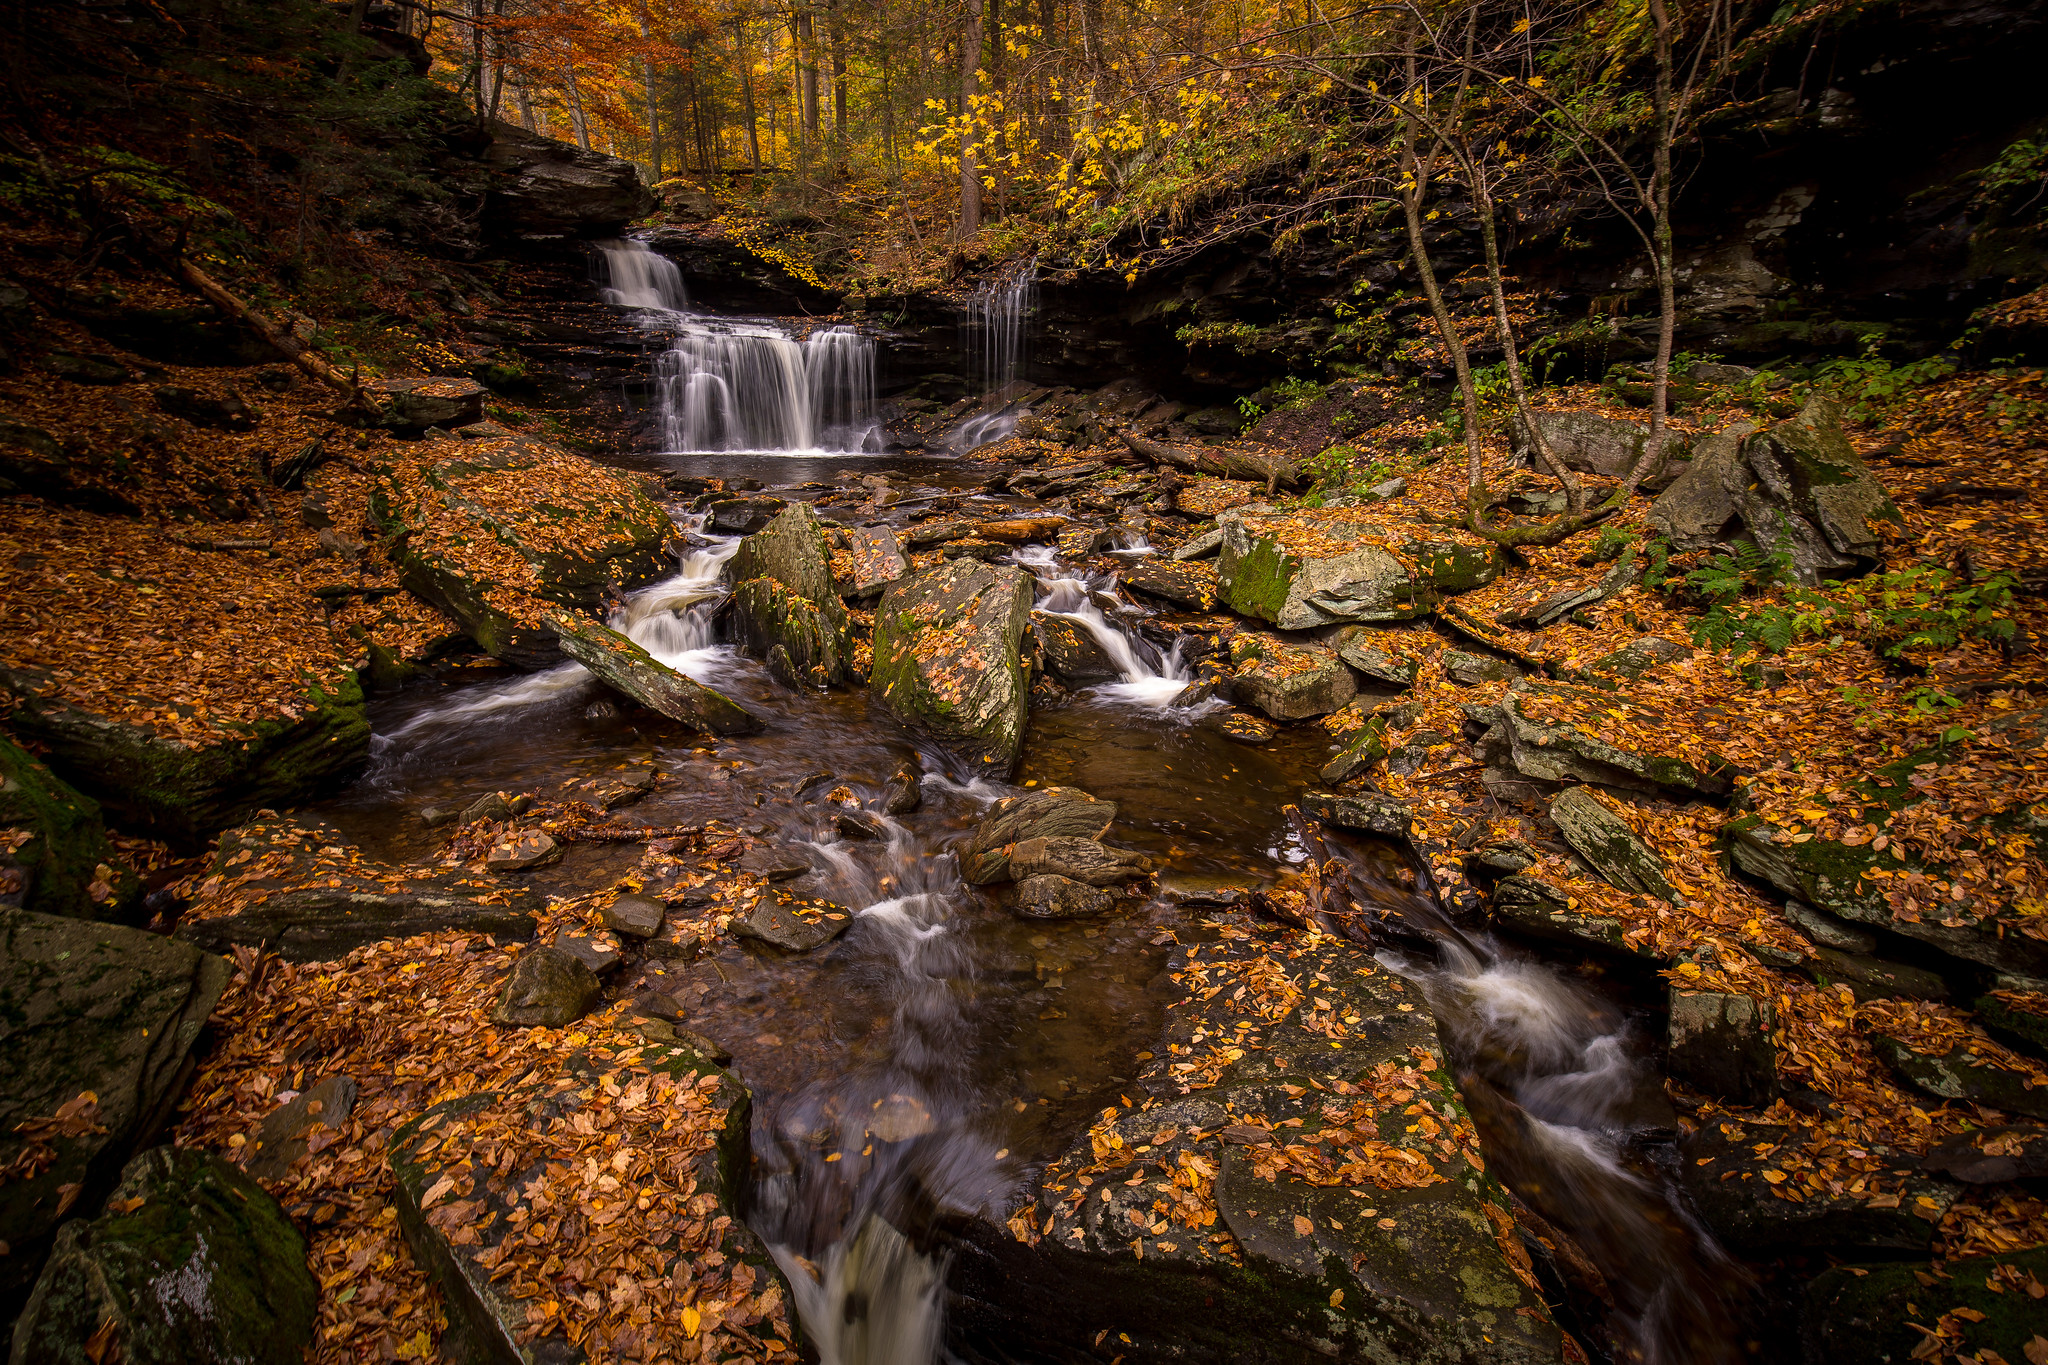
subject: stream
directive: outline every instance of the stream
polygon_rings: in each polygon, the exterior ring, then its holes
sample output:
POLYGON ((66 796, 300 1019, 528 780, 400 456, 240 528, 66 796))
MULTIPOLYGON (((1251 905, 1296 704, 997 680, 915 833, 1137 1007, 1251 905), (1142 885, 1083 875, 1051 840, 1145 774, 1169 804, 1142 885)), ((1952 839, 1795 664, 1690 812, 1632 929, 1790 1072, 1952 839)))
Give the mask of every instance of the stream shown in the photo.
MULTIPOLYGON (((1003 783, 964 770, 856 691, 794 693, 718 637, 721 570, 739 542, 679 518, 690 545, 671 577, 631 594, 612 622, 661 661, 738 699, 767 723, 758 736, 713 740, 633 718, 576 663, 529 676, 469 667, 376 702, 373 768, 318 812, 382 857, 420 858, 438 843, 415 812, 491 790, 551 790, 630 762, 651 761, 669 779, 634 812, 652 826, 728 820, 808 868, 790 885, 855 911, 854 927, 831 947, 803 956, 727 939, 691 964, 649 962, 614 989, 659 989, 675 998, 689 1027, 727 1047, 754 1097, 755 1181, 749 1216, 789 1278, 808 1339, 825 1365, 916 1365, 947 1358, 945 1218, 1005 1218, 1032 1180, 1127 1083, 1166 1019, 1168 932, 1197 919, 1178 899, 1192 890, 1268 886, 1308 856, 1282 816, 1328 758, 1328 738, 1314 725, 1282 727, 1270 746, 1242 747, 1203 721, 1218 704, 1176 705, 1192 674, 1179 656, 1144 639, 1113 581, 1033 546, 1011 557, 1037 579, 1038 607, 1086 630, 1122 675, 1033 712, 1019 770, 1003 783), (1108 920, 1021 921, 961 878, 956 851, 994 800, 1055 783, 1122 803, 1113 839, 1149 854, 1163 870, 1152 899, 1108 920), (834 798, 877 810, 892 777, 920 773, 921 806, 885 820, 886 838, 854 841, 837 832, 834 798)), ((1656 1163, 1673 1127, 1648 1045, 1622 1008, 1558 967, 1465 932, 1412 902, 1381 960, 1424 990, 1494 1163, 1529 1207, 1573 1238, 1604 1281, 1610 1358, 1670 1365, 1734 1361, 1745 1290, 1740 1272, 1689 1219, 1656 1163)), ((818 328, 800 340, 779 322, 692 314, 675 266, 635 242, 605 246, 606 298, 629 311, 649 340, 665 449, 634 454, 635 467, 762 482, 783 496, 883 469, 956 491, 982 477, 884 450, 873 341, 847 328, 818 328)), ((1017 377, 1027 333, 1029 271, 976 305, 986 338, 974 362, 991 394, 1017 377)), ((591 886, 632 869, 638 848, 579 844, 561 871, 591 886)), ((967 493, 970 507, 997 516, 1021 502, 967 493)))

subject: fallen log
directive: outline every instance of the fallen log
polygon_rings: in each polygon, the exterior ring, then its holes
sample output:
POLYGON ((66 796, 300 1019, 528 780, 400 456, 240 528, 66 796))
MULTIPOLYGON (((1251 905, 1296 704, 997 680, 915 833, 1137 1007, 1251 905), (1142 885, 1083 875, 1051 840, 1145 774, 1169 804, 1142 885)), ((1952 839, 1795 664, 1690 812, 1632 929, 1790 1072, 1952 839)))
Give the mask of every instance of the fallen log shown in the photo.
POLYGON ((1154 463, 1217 477, 1266 483, 1269 493, 1276 487, 1299 487, 1304 481, 1297 462, 1281 454, 1263 455, 1227 448, 1177 446, 1132 433, 1125 433, 1122 439, 1133 454, 1154 463))

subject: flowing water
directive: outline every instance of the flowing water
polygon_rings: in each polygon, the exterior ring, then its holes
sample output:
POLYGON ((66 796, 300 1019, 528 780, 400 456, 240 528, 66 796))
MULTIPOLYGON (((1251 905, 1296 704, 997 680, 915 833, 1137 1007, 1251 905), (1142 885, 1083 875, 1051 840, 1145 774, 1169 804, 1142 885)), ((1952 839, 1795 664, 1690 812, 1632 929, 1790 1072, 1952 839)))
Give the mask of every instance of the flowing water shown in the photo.
MULTIPOLYGON (((963 1214, 1002 1217, 1031 1177, 1115 1097, 1163 1026, 1166 929, 1185 926, 1176 887, 1269 884, 1310 855, 1280 813, 1312 781, 1330 746, 1314 727, 1288 727, 1263 750, 1234 745, 1177 701, 1190 676, 1180 657, 1143 639, 1112 578, 1092 576, 1037 547, 1014 557, 1038 579, 1038 608, 1081 626, 1121 676, 1034 710, 1018 772, 1008 784, 960 770, 857 692, 793 693, 717 638, 722 568, 737 544, 684 521, 694 543, 670 578, 631 595, 612 622, 659 659, 734 696, 765 720, 762 734, 713 740, 621 708, 577 664, 519 678, 467 670, 375 704, 375 763, 368 778, 320 812, 376 854, 421 857, 438 841, 411 813, 493 790, 550 790, 630 761, 652 759, 666 779, 633 813, 651 826, 726 820, 810 866, 791 887, 853 909, 853 927, 831 947, 798 956, 728 939, 691 964, 650 962, 610 989, 669 994, 691 1027, 725 1044, 754 1096, 756 1179, 748 1214, 787 1274, 806 1333, 825 1365, 927 1365, 946 1353, 944 1221, 963 1214), (1122 805, 1113 836, 1165 866, 1159 895, 1105 921, 1024 922, 960 877, 957 850, 994 799, 1045 784, 1075 785, 1122 805), (892 777, 907 768, 921 773, 922 806, 884 821, 884 839, 850 842, 837 831, 835 797, 878 811, 892 777)), ((1685 1215, 1651 1156, 1669 1125, 1657 1077, 1624 1013, 1559 970, 1451 926, 1426 898, 1388 884, 1369 894, 1394 926, 1385 960, 1425 989, 1495 1166, 1527 1205, 1580 1249, 1600 1284, 1613 1359, 1656 1365, 1723 1365, 1740 1306, 1741 1277, 1685 1215)), ((681 280, 626 243, 607 248, 609 297, 678 331, 662 371, 730 344, 698 377, 721 373, 732 423, 706 430, 802 448, 795 394, 805 394, 804 421, 854 416, 811 390, 814 371, 856 363, 856 344, 683 318, 681 280)), ((551 876, 567 888, 600 885, 638 859, 634 846, 575 845, 551 876)), ((874 466, 808 449, 800 468, 817 476, 874 466)), ((710 471, 769 456, 730 452, 673 466, 710 471)))
POLYGON ((981 396, 993 397, 1020 378, 1028 358, 1028 319, 1036 301, 1036 259, 1003 271, 984 282, 968 300, 963 340, 971 374, 978 382, 981 396))

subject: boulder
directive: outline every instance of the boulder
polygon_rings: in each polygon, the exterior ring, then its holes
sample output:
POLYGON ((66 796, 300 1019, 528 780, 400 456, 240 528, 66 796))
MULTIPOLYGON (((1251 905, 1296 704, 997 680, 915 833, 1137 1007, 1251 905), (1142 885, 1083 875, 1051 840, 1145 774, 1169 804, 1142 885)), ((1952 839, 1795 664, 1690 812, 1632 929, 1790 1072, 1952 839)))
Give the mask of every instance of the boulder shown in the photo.
POLYGON ((1877 947, 1877 936, 1857 929, 1845 922, 1794 900, 1786 903, 1783 909, 1785 919, 1815 944, 1851 954, 1871 954, 1877 947))
POLYGON ((484 861, 487 871, 500 874, 525 871, 555 863, 563 856, 563 849, 552 836, 537 828, 507 832, 487 850, 484 861))
POLYGON ((1018 883, 1014 912, 1021 917, 1036 919, 1061 919, 1085 917, 1107 913, 1115 906, 1115 892, 1056 874, 1042 873, 1024 878, 1018 883))
POLYGON ((0 1167, 17 1166, 23 1173, 0 1184, 0 1238, 11 1250, 0 1262, 0 1302, 19 1302, 61 1217, 80 1199, 93 1208, 133 1152, 168 1119, 192 1070, 191 1050, 232 973, 224 960, 189 946, 131 928, 0 908, 0 1167))
MULTIPOLYGON (((1647 425, 1606 417, 1592 411, 1538 411, 1531 414, 1552 456, 1569 469, 1619 481, 1626 478, 1644 456, 1650 434, 1647 425)), ((1685 460, 1690 442, 1682 436, 1667 432, 1661 451, 1650 455, 1642 482, 1654 488, 1669 467, 1685 460)), ((1517 461, 1541 469, 1529 423, 1519 410, 1509 418, 1508 431, 1511 451, 1517 461)))
POLYGON ((1484 762, 1504 761, 1525 777, 1546 782, 1589 782, 1621 789, 1686 796, 1726 797, 1733 789, 1734 765, 1691 742, 1685 743, 1661 715, 1639 705, 1617 711, 1614 694, 1597 688, 1524 680, 1492 706, 1467 705, 1466 714, 1490 730, 1474 748, 1484 762))
POLYGON ((763 529, 743 539, 726 569, 735 586, 732 599, 733 618, 741 643, 751 652, 768 659, 779 645, 793 685, 827 686, 845 681, 851 672, 853 648, 848 617, 832 577, 830 545, 811 505, 797 502, 784 509, 763 529))
POLYGON ((0 707, 13 702, 5 717, 13 732, 36 745, 50 769, 127 825, 144 827, 179 845, 191 845, 261 809, 297 805, 343 783, 367 760, 371 733, 362 691, 351 671, 308 680, 291 709, 254 723, 216 720, 212 737, 205 744, 170 738, 154 729, 86 710, 65 699, 52 679, 36 669, 0 669, 0 707))
POLYGON ((964 878, 971 884, 982 885, 1013 878, 1010 865, 1012 846, 1025 840, 1055 838, 1098 839, 1106 834, 1118 813, 1118 803, 1101 800, 1080 789, 1054 786, 1019 797, 1005 797, 994 804, 972 835, 961 858, 964 878))
POLYGON ((1846 984, 1859 1001, 1893 997, 1903 997, 1937 1001, 1947 999, 1950 993, 1946 980, 1935 972, 1906 964, 1889 962, 1864 954, 1846 952, 1823 946, 1816 946, 1803 966, 1821 984, 1846 984))
POLYGON ((1007 774, 1020 751, 1029 692, 1019 648, 1029 620, 1033 592, 1030 577, 1014 566, 993 566, 958 559, 892 584, 876 613, 870 689, 897 717, 969 760, 983 763, 992 773, 1007 774))
POLYGON ((545 620, 548 604, 586 613, 601 612, 616 594, 674 572, 663 545, 676 531, 672 520, 636 477, 591 463, 554 446, 524 436, 455 442, 387 443, 373 472, 369 519, 392 542, 405 588, 449 617, 486 652, 516 667, 536 671, 559 665, 561 653, 545 620))
MULTIPOLYGON (((1215 730, 1229 741, 1251 747, 1259 747, 1271 743, 1279 732, 1273 724, 1251 713, 1232 709, 1217 716, 1213 722, 1215 730)), ((1183 696, 1205 685, 1197 683, 1184 690, 1183 696)), ((1187 705, 1192 703, 1176 698, 1176 705, 1187 705)))
POLYGON ((266 1116, 248 1152, 245 1167, 249 1175, 264 1181, 281 1181, 287 1179, 295 1162, 315 1150, 314 1141, 324 1146, 339 1138, 355 1104, 359 1087, 353 1078, 340 1074, 328 1076, 266 1116))
POLYGON ((136 480, 126 461, 101 456, 93 446, 74 437, 0 416, 0 494, 32 494, 50 502, 118 515, 134 515, 139 509, 125 494, 108 489, 107 483, 135 484, 136 480))
POLYGON ((1357 679, 1336 653, 1320 645, 1294 645, 1269 635, 1242 634, 1232 640, 1231 657, 1236 669, 1233 687, 1234 699, 1277 721, 1293 721, 1329 714, 1343 708, 1357 693, 1357 679))
POLYGON ((1122 576, 1123 583, 1133 591, 1197 611, 1212 611, 1218 602, 1218 579, 1215 567, 1204 561, 1180 561, 1156 556, 1147 556, 1125 570, 1122 576))
POLYGON ((422 431, 430 427, 448 430, 480 422, 488 391, 481 383, 465 378, 432 377, 426 378, 397 378, 372 381, 364 388, 383 411, 383 425, 402 431, 422 431))
POLYGON ((1081 620, 1067 615, 1034 610, 1031 619, 1039 659, 1046 671, 1070 687, 1080 687, 1122 679, 1123 671, 1081 620))
POLYGON ((295 961, 333 961, 370 942, 454 930, 512 941, 531 939, 537 928, 535 913, 543 902, 538 893, 472 885, 457 876, 406 877, 400 873, 395 891, 366 881, 343 887, 310 886, 269 895, 243 911, 211 918, 185 918, 177 927, 176 938, 221 953, 238 946, 258 947, 295 961))
POLYGON ((848 600, 865 600, 877 596, 889 585, 909 572, 909 566, 894 531, 885 526, 863 528, 849 527, 836 529, 831 535, 835 551, 831 560, 834 584, 841 596, 848 600))
POLYGON ((702 733, 722 735, 754 734, 763 727, 759 719, 738 703, 658 661, 627 636, 588 619, 554 611, 546 620, 555 633, 562 653, 576 660, 612 689, 631 700, 702 733))
POLYGON ((1483 683, 1513 681, 1521 676, 1520 670, 1507 661, 1487 655, 1482 655, 1454 649, 1446 649, 1439 658, 1445 675, 1453 682, 1463 686, 1477 686, 1483 683))
POLYGON ((1389 651, 1385 635, 1369 626, 1347 626, 1329 635, 1329 642, 1336 650, 1339 658, 1373 682, 1397 689, 1412 686, 1421 666, 1418 660, 1397 655, 1389 651))
POLYGON ((482 158, 493 174, 483 207, 481 224, 495 237, 610 236, 626 224, 658 208, 658 197, 642 183, 634 163, 527 131, 509 123, 495 121, 489 126, 492 139, 482 158))
POLYGON ((1773 1004, 1740 994, 1685 990, 1674 987, 1670 994, 1668 1025, 1668 1072, 1697 1090, 1744 1106, 1768 1105, 1777 1092, 1776 1049, 1771 1037, 1776 1025, 1773 1004))
POLYGON ((1885 528, 1904 526, 1899 512, 1842 432, 1839 405, 1816 393, 1797 416, 1759 434, 1735 428, 1702 442, 1690 469, 1651 507, 1650 524, 1680 550, 1700 549, 1729 540, 1739 531, 1762 548, 1789 550, 1800 582, 1808 584, 1869 568, 1881 561, 1885 528))
POLYGON ((1920 1170, 1967 1184, 1994 1185, 2016 1180, 2034 1180, 2048 1177, 2048 1128, 2009 1126, 1965 1131, 1934 1146, 1921 1161, 1920 1170))
POLYGON ((2006 1254, 1916 1263, 1887 1262, 1830 1268, 1815 1277, 1805 1292, 1800 1331, 1804 1360, 1811 1365, 1902 1365, 1915 1360, 2003 1361, 2015 1365, 2048 1357, 2042 1302, 2033 1295, 2033 1285, 2048 1284, 2048 1247, 2006 1254))
POLYGON ((1841 1190, 1831 1189, 1824 1174, 1797 1160, 1799 1150, 1779 1151, 1788 1131, 1781 1125, 1746 1126, 1730 1116, 1705 1123, 1679 1144, 1675 1175, 1704 1223, 1731 1252, 1757 1260, 1803 1249, 1926 1254, 1961 1186, 1911 1173, 1913 1157, 1879 1146, 1853 1159, 1863 1180, 1849 1179, 1841 1190))
POLYGON ((1927 1055, 1905 1041, 1878 1033, 1869 1038, 1874 1052, 1909 1086, 1940 1099, 1970 1101, 2010 1113, 2048 1121, 2048 1086, 2031 1086, 2031 1073, 2008 1069, 1970 1043, 1962 1043, 1943 1053, 1927 1055))
POLYGON ((1630 643, 1595 660, 1588 667, 1589 671, 1630 682, 1637 681, 1661 665, 1691 657, 1695 651, 1689 646, 1677 643, 1660 636, 1651 635, 1630 643))
POLYGON ((34 757, 0 734, 0 825, 15 836, 11 847, 0 846, 0 905, 51 914, 127 922, 140 911, 141 880, 109 841, 98 804, 62 782, 34 757))
POLYGON ((180 1365, 194 1361, 295 1365, 312 1349, 320 1289, 307 1263, 307 1242, 274 1198, 246 1174, 201 1149, 164 1146, 141 1153, 122 1170, 120 1183, 97 1218, 66 1223, 14 1331, 10 1365, 39 1365, 43 1362, 119 1362, 123 1365, 180 1365))
POLYGON ((621 895, 600 909, 600 916, 605 926, 614 932, 628 937, 642 939, 652 938, 659 933, 666 916, 666 906, 660 901, 647 896, 635 895, 621 895))
POLYGON ((2044 1059, 2048 1059, 2048 995, 2002 992, 1978 997, 1971 1005, 1981 1025, 2010 1045, 2044 1059), (2020 1008, 2016 1001, 2024 1001, 2033 1005, 2032 1009, 2020 1008))
POLYGON ((222 394, 200 391, 186 386, 167 386, 157 387, 153 393, 157 405, 165 411, 200 426, 236 431, 252 431, 260 422, 260 414, 254 412, 240 396, 232 391, 222 394))
POLYGON ((1221 600, 1233 609, 1288 631, 1349 622, 1409 620, 1426 614, 1444 597, 1480 588, 1498 576, 1505 564, 1504 551, 1476 536, 1361 508, 1321 508, 1286 513, 1239 511, 1224 514, 1217 523, 1224 534, 1217 570, 1221 600))
POLYGON ((814 951, 835 940, 852 926, 853 915, 843 906, 820 900, 809 900, 779 888, 765 891, 750 910, 733 918, 730 928, 735 937, 762 942, 785 951, 798 953, 814 951))
POLYGON ((760 496, 715 499, 702 504, 706 514, 705 529, 712 532, 730 535, 747 535, 763 530, 788 503, 784 498, 760 496))
POLYGON ((625 960, 620 948, 620 939, 562 929, 556 931, 550 941, 550 946, 575 958, 601 978, 622 965, 625 960))
POLYGON ((551 945, 535 945, 522 950, 516 958, 491 1015, 496 1022, 519 1027, 562 1028, 583 1017, 601 999, 602 989, 598 976, 578 956, 551 945))
POLYGON ((1631 543, 1610 567, 1596 577, 1568 583, 1531 604, 1500 613, 1496 619, 1500 625, 1530 628, 1548 627, 1578 612, 1612 598, 1636 582, 1642 571, 1637 548, 1631 543))
POLYGON ((1099 887, 1149 876, 1152 866, 1150 859, 1133 851, 1110 848, 1091 838, 1035 836, 1010 845, 1009 873, 1020 881, 1049 874, 1099 887))
POLYGON ((1339 793, 1310 791, 1303 795, 1301 805, 1306 812, 1327 824, 1397 840, 1406 840, 1410 835, 1413 817, 1409 808, 1393 798, 1377 792, 1339 793))
POLYGON ((975 523, 956 520, 932 520, 909 528, 902 536, 902 543, 913 551, 921 551, 953 541, 969 538, 975 534, 975 523))
POLYGON ((1623 954, 1652 962, 1661 961, 1651 948, 1633 943, 1623 936, 1630 925, 1614 918, 1579 911, 1570 892, 1530 875, 1518 874, 1503 877, 1494 889, 1491 905, 1494 919, 1500 926, 1536 938, 1562 942, 1623 954))
POLYGON ((1569 788, 1552 799, 1548 814, 1570 846, 1608 882, 1619 889, 1658 897, 1668 902, 1678 897, 1670 883, 1663 860, 1612 810, 1586 786, 1569 788))

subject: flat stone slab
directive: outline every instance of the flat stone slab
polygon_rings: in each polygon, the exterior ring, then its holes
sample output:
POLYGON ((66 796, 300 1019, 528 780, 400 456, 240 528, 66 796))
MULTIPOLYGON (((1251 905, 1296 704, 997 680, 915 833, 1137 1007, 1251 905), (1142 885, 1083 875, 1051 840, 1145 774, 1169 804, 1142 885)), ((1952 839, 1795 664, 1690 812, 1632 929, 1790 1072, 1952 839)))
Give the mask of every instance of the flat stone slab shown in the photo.
POLYGON ((750 911, 733 919, 730 930, 735 937, 754 940, 791 952, 810 952, 824 947, 851 928, 853 916, 845 907, 821 900, 806 900, 775 889, 764 893, 750 911))

